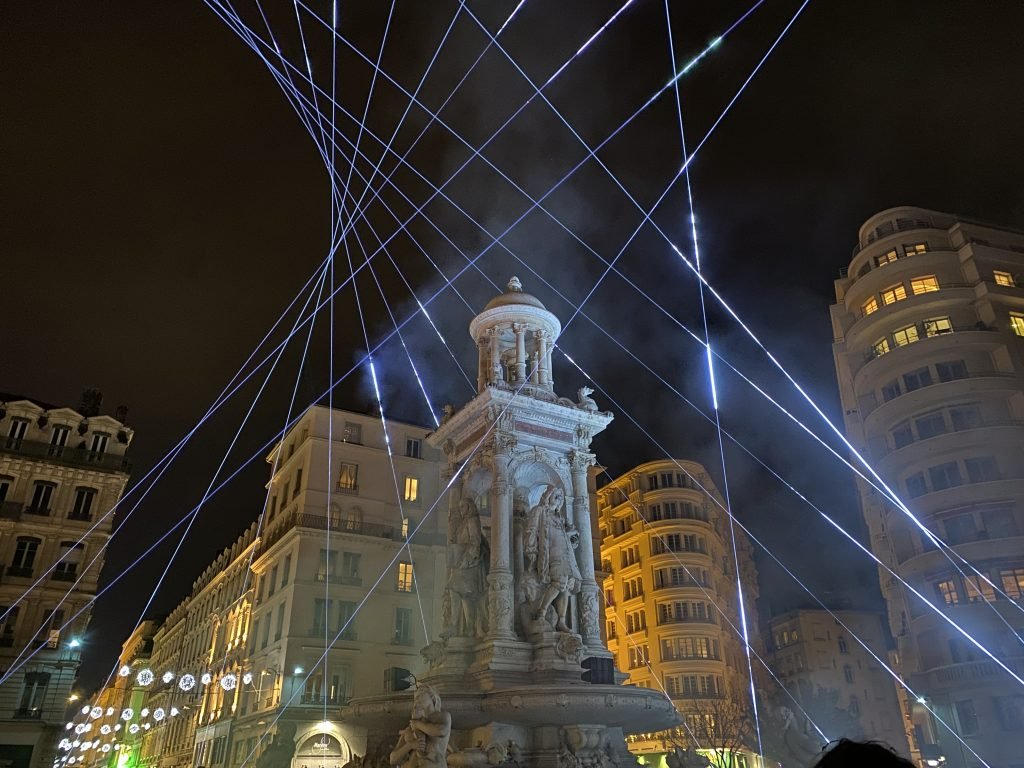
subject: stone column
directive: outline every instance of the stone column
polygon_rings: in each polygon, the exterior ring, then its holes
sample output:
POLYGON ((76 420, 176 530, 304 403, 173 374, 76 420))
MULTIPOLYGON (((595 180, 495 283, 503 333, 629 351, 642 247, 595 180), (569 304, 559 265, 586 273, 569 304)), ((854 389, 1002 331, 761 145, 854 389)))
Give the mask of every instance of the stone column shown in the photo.
POLYGON ((488 595, 489 617, 488 636, 493 639, 510 639, 514 637, 513 620, 513 576, 511 568, 511 544, 512 496, 507 474, 509 455, 508 438, 502 435, 494 435, 493 480, 491 490, 490 568, 488 576, 488 595))
POLYGON ((546 384, 549 390, 553 390, 553 378, 552 355, 554 339, 550 337, 546 337, 544 345, 544 354, 542 366, 546 373, 546 384))
POLYGON ((527 362, 525 344, 525 340, 526 326, 520 322, 513 325, 513 330, 515 334, 515 366, 516 383, 521 383, 525 381, 526 377, 526 370, 527 362))
POLYGON ((498 385, 502 382, 500 356, 500 333, 498 327, 493 327, 488 329, 487 333, 490 341, 490 359, 487 374, 487 381, 491 384, 498 385))
POLYGON ((545 386, 550 384, 550 376, 549 337, 546 331, 539 329, 534 332, 537 339, 537 355, 538 373, 537 378, 540 385, 545 386))
MULTIPOLYGON (((448 517, 446 523, 447 537, 451 536, 451 517, 456 514, 463 497, 463 484, 460 480, 453 483, 449 491, 448 517)), ((456 634, 457 627, 452 615, 451 596, 446 586, 442 601, 442 620, 443 626, 442 635, 448 637, 456 634)), ((458 469, 458 465, 451 462, 441 471, 442 488, 448 483, 458 469)), ((446 584, 449 583, 453 564, 452 560, 453 548, 448 545, 446 560, 446 584)))
POLYGON ((489 365, 487 350, 488 342, 486 336, 482 336, 477 340, 478 352, 478 367, 477 380, 478 392, 483 392, 487 385, 489 365))
POLYGON ((580 539, 578 559, 582 578, 582 586, 580 596, 580 624, 583 641, 588 648, 597 648, 602 647, 599 623, 598 593, 599 589, 595 577, 594 549, 589 505, 588 482, 588 470, 595 460, 593 455, 573 450, 568 457, 571 474, 573 497, 573 522, 578 532, 580 539))

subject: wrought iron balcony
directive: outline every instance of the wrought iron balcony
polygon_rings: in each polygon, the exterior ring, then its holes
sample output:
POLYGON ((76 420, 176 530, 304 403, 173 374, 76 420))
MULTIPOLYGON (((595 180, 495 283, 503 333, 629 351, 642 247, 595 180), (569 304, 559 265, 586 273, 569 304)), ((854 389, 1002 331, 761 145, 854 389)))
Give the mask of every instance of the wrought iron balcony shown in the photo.
POLYGON ((56 446, 45 443, 15 438, 8 438, 0 442, 0 452, 19 455, 27 458, 108 472, 129 473, 131 468, 130 462, 126 457, 110 453, 90 451, 84 448, 75 448, 68 446, 56 446))
POLYGON ((31 567, 12 566, 7 567, 7 575, 9 576, 25 578, 31 578, 33 570, 31 567))

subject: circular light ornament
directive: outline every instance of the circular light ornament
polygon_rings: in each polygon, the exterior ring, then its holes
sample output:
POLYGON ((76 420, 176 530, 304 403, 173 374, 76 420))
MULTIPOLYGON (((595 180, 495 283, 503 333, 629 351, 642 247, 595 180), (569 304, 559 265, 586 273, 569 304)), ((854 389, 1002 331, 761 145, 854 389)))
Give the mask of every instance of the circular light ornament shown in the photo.
POLYGON ((196 683, 196 680, 194 676, 190 674, 185 674, 179 678, 178 684, 180 689, 183 691, 189 691, 193 689, 196 683))
POLYGON ((72 747, 79 747, 81 743, 80 741, 76 739, 72 743, 72 747))
POLYGON ((136 723, 132 723, 128 728, 129 733, 133 734, 137 734, 140 729, 139 725, 136 723))
POLYGON ((212 680, 212 675, 208 672, 202 674, 200 680, 203 685, 209 685, 212 680))
POLYGON ((160 722, 166 718, 166 711, 162 708, 156 708, 153 713, 153 718, 156 722, 160 722))
POLYGON ((227 674, 220 679, 220 684, 224 691, 230 691, 236 688, 237 684, 237 677, 233 674, 227 674))
POLYGON ((77 735, 80 735, 84 733, 86 729, 84 724, 79 724, 75 726, 74 730, 77 735))
POLYGON ((59 748, 66 751, 70 747, 70 742, 66 737, 59 742, 59 748))
POLYGON ((140 712, 140 717, 144 718, 148 716, 149 714, 149 709, 147 708, 143 708, 140 712))
POLYGON ((90 707, 89 705, 85 705, 81 710, 82 714, 88 714, 90 711, 90 707))
POLYGON ((93 706, 89 713, 91 718, 96 719, 100 718, 103 714, 104 711, 102 707, 98 706, 93 706))
POLYGON ((170 710, 170 715, 172 716, 176 716, 181 713, 180 712, 177 708, 172 706, 170 710))
POLYGON ((111 750, 111 745, 108 743, 104 744, 103 744, 101 748, 101 752, 106 753, 110 752, 111 750))
POLYGON ((100 733, 103 735, 109 735, 112 731, 112 727, 108 724, 103 724, 100 729, 100 733))
POLYGON ((149 686, 154 680, 155 676, 151 669, 147 668, 144 668, 137 673, 136 680, 138 684, 144 687, 149 686))
POLYGON ((143 728, 146 730, 148 730, 150 729, 152 724, 148 722, 147 722, 143 724, 143 728))
POLYGON ((243 684, 248 685, 252 684, 253 680, 253 676, 251 672, 247 672, 243 674, 242 679, 243 684))
POLYGON ((115 709, 112 707, 108 707, 105 714, 108 716, 111 716, 115 714, 115 709))
POLYGON ((121 713, 121 719, 127 722, 131 720, 134 715, 133 709, 129 708, 125 708, 121 713))
POLYGON ((122 728, 121 724, 119 723, 118 723, 113 726, 113 730, 116 732, 121 730, 122 728))
POLYGON ((128 677, 131 673, 131 668, 127 665, 123 665, 119 670, 118 675, 121 677, 128 677))
POLYGON ((170 671, 166 671, 162 676, 162 682, 166 684, 170 683, 174 680, 175 676, 174 672, 170 671))
POLYGON ((65 730, 70 730, 74 727, 74 723, 72 722, 68 722, 65 727, 67 729, 65 730))

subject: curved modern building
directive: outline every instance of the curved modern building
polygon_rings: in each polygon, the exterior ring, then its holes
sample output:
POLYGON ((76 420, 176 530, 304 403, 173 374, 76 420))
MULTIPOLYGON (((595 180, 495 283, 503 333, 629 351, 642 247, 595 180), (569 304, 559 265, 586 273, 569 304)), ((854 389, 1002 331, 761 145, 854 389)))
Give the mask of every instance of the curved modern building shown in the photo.
MULTIPOLYGON (((703 715, 706 721, 734 719, 749 707, 749 680, 743 644, 733 627, 740 627, 736 579, 730 531, 720 495, 704 467, 697 462, 665 459, 639 465, 596 491, 605 595, 605 632, 618 669, 628 671, 630 684, 666 691, 681 713, 703 715)), ((749 627, 756 627, 757 574, 749 541, 737 528, 737 548, 749 627)), ((630 737, 630 749, 651 765, 675 743, 686 743, 686 733, 661 732, 630 737)), ((752 756, 742 755, 736 764, 759 765, 752 756)))
MULTIPOLYGON (((961 573, 901 511, 864 482, 859 483, 860 501, 875 554, 1018 674, 1024 671, 1024 405, 1024 233, 920 208, 902 207, 882 211, 863 224, 851 263, 835 284, 837 303, 831 308, 835 361, 847 436, 925 526, 980 572, 961 573)), ((883 568, 879 571, 897 651, 898 670, 922 701, 905 701, 908 732, 919 755, 928 765, 971 766, 980 764, 972 748, 990 765, 1024 765, 1024 687, 977 649, 883 568), (970 750, 938 722, 940 718, 959 734, 970 750)))

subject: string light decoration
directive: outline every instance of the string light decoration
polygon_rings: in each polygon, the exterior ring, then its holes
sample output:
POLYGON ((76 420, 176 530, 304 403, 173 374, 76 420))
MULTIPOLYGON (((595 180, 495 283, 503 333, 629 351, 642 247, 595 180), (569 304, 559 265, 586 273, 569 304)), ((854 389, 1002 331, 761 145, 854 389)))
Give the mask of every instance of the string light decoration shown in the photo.
POLYGON ((183 674, 178 681, 178 687, 183 691, 190 691, 196 686, 196 678, 190 674, 183 674))

